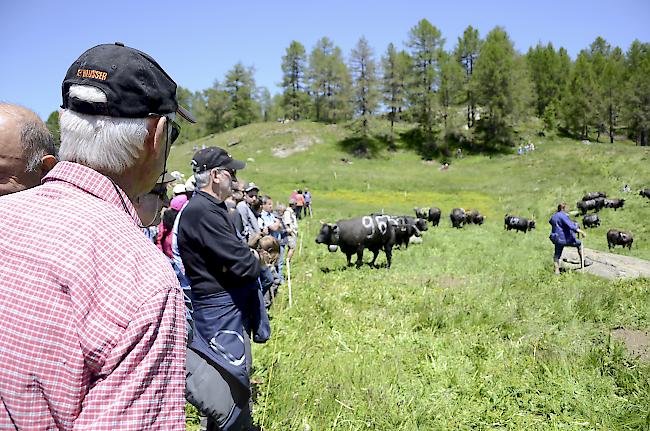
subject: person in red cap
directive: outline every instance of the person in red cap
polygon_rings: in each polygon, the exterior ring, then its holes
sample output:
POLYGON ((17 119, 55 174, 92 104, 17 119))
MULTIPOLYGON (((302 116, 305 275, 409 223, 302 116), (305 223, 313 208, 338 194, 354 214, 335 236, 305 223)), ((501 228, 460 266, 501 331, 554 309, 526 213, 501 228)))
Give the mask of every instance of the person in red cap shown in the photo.
POLYGON ((177 114, 193 122, 193 118, 176 100, 176 84, 150 55, 119 44, 95 46, 82 54, 68 69, 62 85, 62 107, 60 117, 61 143, 58 162, 36 187, 0 198, 3 263, 0 267, 0 314, 3 320, 3 335, 0 339, 0 428, 4 429, 185 430, 185 320, 183 296, 169 262, 142 233, 141 229, 156 220, 140 220, 132 202, 152 190, 157 179, 165 172, 169 148, 180 132, 174 120, 177 114))

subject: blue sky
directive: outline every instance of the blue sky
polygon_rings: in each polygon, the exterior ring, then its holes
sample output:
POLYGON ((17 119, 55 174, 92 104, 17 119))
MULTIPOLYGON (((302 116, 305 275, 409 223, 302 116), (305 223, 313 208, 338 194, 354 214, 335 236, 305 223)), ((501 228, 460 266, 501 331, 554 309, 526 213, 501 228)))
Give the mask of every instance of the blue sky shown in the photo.
POLYGON ((0 100, 21 104, 36 111, 44 119, 61 104, 60 85, 67 68, 86 49, 98 44, 119 41, 151 54, 179 84, 193 91, 205 89, 224 76, 237 61, 254 68, 257 85, 266 86, 273 94, 280 91, 277 85, 281 80, 281 58, 292 39, 301 42, 309 53, 318 39, 326 35, 347 55, 361 36, 366 36, 378 59, 391 42, 403 49, 409 30, 421 19, 425 18, 438 28, 446 40, 445 48, 450 51, 468 24, 479 29, 481 38, 497 25, 505 28, 518 51, 525 52, 539 41, 565 47, 573 58, 598 36, 626 50, 634 39, 650 43, 650 0, 588 1, 555 0, 533 1, 479 1, 469 0, 454 2, 396 0, 261 1, 122 1, 73 1, 0 0, 0 59, 0 100))

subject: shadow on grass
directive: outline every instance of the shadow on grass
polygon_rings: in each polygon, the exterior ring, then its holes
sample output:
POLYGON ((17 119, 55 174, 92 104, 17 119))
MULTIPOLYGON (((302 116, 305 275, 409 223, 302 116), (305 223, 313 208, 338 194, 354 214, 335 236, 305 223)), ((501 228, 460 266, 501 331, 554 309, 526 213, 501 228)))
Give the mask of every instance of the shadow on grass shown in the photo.
POLYGON ((376 136, 350 136, 338 142, 339 148, 347 153, 360 158, 376 158, 382 149, 388 146, 382 137, 376 136))

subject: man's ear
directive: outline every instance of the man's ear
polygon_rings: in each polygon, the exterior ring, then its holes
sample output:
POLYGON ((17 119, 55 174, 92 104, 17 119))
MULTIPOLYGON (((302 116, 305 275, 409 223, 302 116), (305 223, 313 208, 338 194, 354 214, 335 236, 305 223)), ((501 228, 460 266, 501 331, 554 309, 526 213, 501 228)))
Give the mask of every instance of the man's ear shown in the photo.
POLYGON ((160 155, 160 153, 165 151, 166 148, 167 136, 165 136, 166 130, 166 126, 167 118, 162 115, 155 123, 155 127, 153 135, 153 139, 151 142, 153 153, 156 155, 160 155))
POLYGON ((46 174, 56 165, 57 161, 57 160, 54 156, 50 155, 45 155, 41 160, 41 171, 42 175, 46 174))

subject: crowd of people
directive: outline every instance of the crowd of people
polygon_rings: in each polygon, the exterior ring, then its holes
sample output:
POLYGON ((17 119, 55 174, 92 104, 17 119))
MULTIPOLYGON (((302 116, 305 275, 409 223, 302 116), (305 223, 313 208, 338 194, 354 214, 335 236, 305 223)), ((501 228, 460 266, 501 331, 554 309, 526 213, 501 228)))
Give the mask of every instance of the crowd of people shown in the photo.
POLYGON ((285 205, 277 204, 255 184, 237 180, 237 173, 246 166, 220 148, 202 146, 191 159, 193 175, 185 182, 180 172, 167 173, 169 149, 180 134, 179 116, 193 124, 194 116, 176 101, 177 84, 152 57, 120 43, 90 47, 70 66, 63 81, 59 149, 43 121, 32 111, 14 104, 0 103, 0 201, 3 263, 0 267, 0 311, 5 322, 0 344, 0 429, 185 430, 185 399, 193 403, 207 417, 207 430, 252 430, 250 373, 252 364, 250 341, 264 343, 272 335, 267 311, 284 280, 297 243, 299 218, 312 214, 310 191, 295 190, 285 205))

